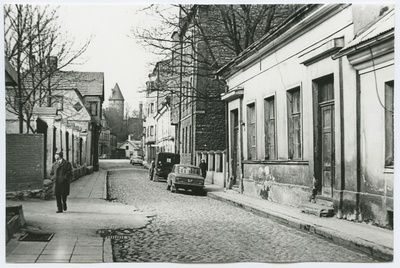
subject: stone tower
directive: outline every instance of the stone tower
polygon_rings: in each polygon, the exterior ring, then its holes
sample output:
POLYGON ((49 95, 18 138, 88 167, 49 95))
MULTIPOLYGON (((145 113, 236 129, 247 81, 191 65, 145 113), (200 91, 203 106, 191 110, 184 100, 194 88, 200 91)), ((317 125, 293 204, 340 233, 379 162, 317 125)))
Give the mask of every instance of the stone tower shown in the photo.
POLYGON ((115 87, 112 89, 112 93, 110 97, 109 98, 109 109, 115 111, 118 116, 122 121, 124 117, 124 98, 117 83, 116 83, 115 87))

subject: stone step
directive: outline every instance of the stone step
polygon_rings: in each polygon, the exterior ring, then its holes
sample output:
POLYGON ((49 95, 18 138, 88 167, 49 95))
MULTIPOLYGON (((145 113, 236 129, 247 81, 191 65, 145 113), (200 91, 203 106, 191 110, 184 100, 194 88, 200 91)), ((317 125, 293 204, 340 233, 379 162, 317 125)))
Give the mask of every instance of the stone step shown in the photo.
POLYGON ((233 184, 231 190, 236 191, 234 192, 240 193, 240 188, 238 184, 234 184, 234 186, 233 184))
POLYGON ((319 217, 333 217, 334 215, 334 211, 333 207, 329 207, 321 205, 314 203, 307 203, 300 206, 300 210, 304 213, 315 215, 319 217))
POLYGON ((332 198, 324 196, 318 195, 317 195, 315 199, 316 203, 316 204, 327 207, 333 207, 333 202, 332 198))

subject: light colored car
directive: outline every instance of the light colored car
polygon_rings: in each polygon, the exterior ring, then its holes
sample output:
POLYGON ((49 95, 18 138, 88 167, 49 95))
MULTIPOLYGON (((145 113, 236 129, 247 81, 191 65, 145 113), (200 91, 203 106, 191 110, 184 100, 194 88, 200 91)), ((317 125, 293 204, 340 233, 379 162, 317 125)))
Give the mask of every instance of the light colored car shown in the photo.
POLYGON ((195 193, 204 193, 204 179, 201 175, 201 172, 199 167, 191 165, 175 164, 172 169, 172 172, 168 174, 167 181, 167 190, 171 190, 171 192, 177 192, 179 189, 190 190, 195 193))
POLYGON ((130 164, 134 165, 136 164, 143 165, 143 161, 141 156, 131 156, 130 160, 130 164))

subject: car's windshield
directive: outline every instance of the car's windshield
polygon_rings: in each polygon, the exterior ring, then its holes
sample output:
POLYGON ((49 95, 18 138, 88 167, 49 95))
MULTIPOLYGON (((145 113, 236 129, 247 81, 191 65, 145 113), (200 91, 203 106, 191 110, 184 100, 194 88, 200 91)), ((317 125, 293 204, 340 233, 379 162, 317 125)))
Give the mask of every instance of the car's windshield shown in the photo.
POLYGON ((177 168, 177 172, 183 174, 195 174, 200 175, 200 169, 196 167, 190 167, 182 166, 178 166, 177 168))

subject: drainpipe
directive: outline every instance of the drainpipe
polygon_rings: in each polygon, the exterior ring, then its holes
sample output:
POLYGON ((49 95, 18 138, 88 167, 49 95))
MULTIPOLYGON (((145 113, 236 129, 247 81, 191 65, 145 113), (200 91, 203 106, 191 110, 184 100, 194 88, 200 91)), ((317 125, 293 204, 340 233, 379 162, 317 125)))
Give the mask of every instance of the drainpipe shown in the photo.
MULTIPOLYGON (((229 180, 228 182, 230 172, 229 167, 230 169, 229 160, 229 128, 230 124, 228 114, 228 109, 229 109, 227 100, 226 102, 225 100, 225 145, 226 150, 225 157, 225 163, 222 163, 225 165, 224 172, 223 177, 224 175, 224 185, 225 189, 229 189, 229 180)), ((228 86, 226 86, 225 89, 225 93, 229 92, 228 91, 228 86)))
POLYGON ((356 116, 357 114, 356 120, 356 124, 357 146, 357 163, 356 161, 357 169, 357 174, 356 176, 357 180, 356 205, 356 220, 359 221, 360 219, 360 202, 361 180, 362 173, 361 160, 361 110, 360 95, 361 97, 360 78, 359 71, 356 71, 356 116))
POLYGON ((238 155, 239 157, 239 190, 241 194, 242 194, 244 190, 243 183, 243 161, 242 163, 243 155, 243 143, 242 139, 243 135, 243 129, 242 129, 245 125, 244 121, 243 123, 242 111, 243 107, 242 108, 243 103, 243 99, 241 98, 240 97, 239 112, 239 123, 238 140, 240 144, 239 145, 238 155))
POLYGON ((340 157, 341 161, 341 173, 340 177, 341 181, 340 189, 340 193, 339 208, 338 208, 342 213, 343 205, 343 193, 345 189, 346 176, 345 175, 345 141, 344 120, 344 98, 343 93, 344 95, 343 81, 344 77, 343 76, 343 59, 339 57, 339 78, 340 88, 339 86, 340 94, 340 130, 341 134, 340 143, 341 153, 340 157))

